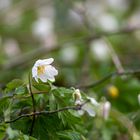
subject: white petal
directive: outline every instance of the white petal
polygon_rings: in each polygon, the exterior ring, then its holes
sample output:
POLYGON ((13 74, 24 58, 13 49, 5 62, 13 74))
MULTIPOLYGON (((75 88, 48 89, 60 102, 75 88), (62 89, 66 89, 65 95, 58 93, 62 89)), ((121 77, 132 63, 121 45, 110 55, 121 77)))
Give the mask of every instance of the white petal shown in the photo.
POLYGON ((50 59, 46 59, 42 60, 42 63, 46 64, 44 65, 49 65, 55 60, 52 58, 48 58, 50 59))
POLYGON ((84 110, 91 116, 94 117, 96 113, 95 112, 93 107, 91 106, 93 105, 91 105, 87 103, 88 104, 86 104, 81 108, 84 110))
POLYGON ((37 67, 33 66, 32 71, 32 76, 35 77, 37 76, 37 67))
POLYGON ((54 69, 56 68, 50 65, 49 64, 46 68, 46 70, 47 68, 50 74, 51 75, 55 76, 58 75, 58 70, 54 69))
POLYGON ((91 97, 87 97, 87 99, 89 99, 92 104, 96 106, 100 105, 99 104, 95 99, 91 97))
POLYGON ((41 81, 46 82, 47 82, 47 78, 48 79, 46 75, 44 74, 37 76, 39 77, 41 81))
POLYGON ((55 77, 58 73, 58 72, 53 66, 49 65, 47 67, 46 65, 45 72, 47 79, 49 79, 51 81, 55 81, 54 75, 55 77))
POLYGON ((55 80, 55 78, 53 76, 52 78, 48 78, 49 81, 54 82, 55 80))
POLYGON ((35 62, 34 66, 37 66, 35 67, 42 65, 47 65, 51 64, 54 60, 53 58, 48 58, 50 59, 40 59, 35 62))
POLYGON ((33 77, 35 78, 36 82, 39 82, 37 76, 33 77))

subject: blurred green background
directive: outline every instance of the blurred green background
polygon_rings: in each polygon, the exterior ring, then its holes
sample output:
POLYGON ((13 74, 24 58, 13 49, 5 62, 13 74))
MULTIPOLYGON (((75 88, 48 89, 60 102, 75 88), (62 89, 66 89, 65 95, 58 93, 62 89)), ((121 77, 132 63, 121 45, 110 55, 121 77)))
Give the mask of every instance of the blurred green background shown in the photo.
MULTIPOLYGON (((87 85, 101 79, 110 73, 115 72, 123 72, 127 70, 136 70, 140 68, 140 0, 0 0, 0 87, 4 88, 7 83, 16 78, 20 78, 27 82, 28 73, 31 69, 34 62, 38 59, 53 57, 56 60, 54 64, 59 71, 59 74, 56 80, 56 85, 69 87, 73 86, 76 87, 79 85, 87 85)), ((103 83, 85 90, 89 94, 94 94, 99 100, 103 100, 105 98, 111 102, 113 108, 121 112, 123 115, 131 120, 138 131, 140 131, 140 115, 138 98, 137 97, 140 91, 140 84, 139 80, 140 76, 138 73, 137 75, 117 76, 109 79, 103 83)), ((101 140, 107 140, 111 139, 116 140, 129 140, 129 133, 121 121, 118 121, 122 124, 118 124, 112 117, 108 122, 102 122, 97 118, 94 120, 90 120, 94 123, 87 124, 89 128, 89 136, 91 140, 93 136, 97 139, 102 136, 101 140), (94 125, 95 129, 90 129, 90 125, 94 125)))

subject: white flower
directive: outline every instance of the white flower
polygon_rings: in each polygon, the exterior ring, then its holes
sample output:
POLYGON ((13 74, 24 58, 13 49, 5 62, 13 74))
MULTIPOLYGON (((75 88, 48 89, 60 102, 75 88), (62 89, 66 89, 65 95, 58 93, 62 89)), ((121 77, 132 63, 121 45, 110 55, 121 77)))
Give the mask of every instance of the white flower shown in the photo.
POLYGON ((106 41, 102 39, 98 39, 93 41, 92 41, 90 45, 91 46, 91 50, 92 58, 100 61, 104 61, 102 62, 109 60, 110 57, 110 53, 108 45, 106 41))
POLYGON ((92 104, 96 106, 100 105, 99 104, 95 99, 91 97, 87 97, 87 99, 89 99, 91 103, 92 104))
POLYGON ((58 72, 52 65, 49 65, 55 60, 52 58, 48 58, 50 59, 37 60, 34 65, 32 69, 32 77, 36 79, 35 80, 38 82, 38 78, 39 79, 44 82, 47 82, 48 79, 50 81, 53 82, 55 81, 55 77, 53 76, 55 76, 59 73, 58 72))
POLYGON ((49 35, 52 34, 53 30, 53 21, 52 20, 48 18, 41 17, 36 21, 34 22, 33 27, 33 34, 40 38, 40 39, 44 39, 45 38, 49 35))
POLYGON ((87 99, 90 101, 85 103, 85 101, 83 100, 79 89, 75 89, 74 94, 73 92, 73 97, 75 100, 75 104, 76 106, 80 106, 82 107, 78 110, 78 114, 81 115, 83 115, 86 111, 90 116, 94 117, 96 113, 95 113, 94 109, 96 109, 94 107, 99 105, 99 104, 95 99, 91 97, 87 97, 87 99))
POLYGON ((94 110, 94 106, 90 103, 86 103, 86 104, 82 106, 81 110, 78 110, 79 115, 83 115, 86 111, 90 116, 94 117, 96 114, 94 110))
POLYGON ((95 109, 94 106, 98 106, 99 104, 95 99, 91 97, 87 97, 87 98, 90 102, 87 103, 82 106, 81 110, 80 110, 77 112, 81 115, 83 115, 85 111, 91 116, 94 117, 96 114, 94 110, 95 109))

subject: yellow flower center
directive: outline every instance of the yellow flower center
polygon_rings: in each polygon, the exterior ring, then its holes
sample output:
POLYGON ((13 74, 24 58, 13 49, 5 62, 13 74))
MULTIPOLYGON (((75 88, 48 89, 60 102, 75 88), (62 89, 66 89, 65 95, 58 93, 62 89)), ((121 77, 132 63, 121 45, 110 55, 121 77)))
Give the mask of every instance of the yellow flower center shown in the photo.
POLYGON ((43 65, 39 66, 37 68, 37 74, 40 75, 45 73, 45 66, 43 65))

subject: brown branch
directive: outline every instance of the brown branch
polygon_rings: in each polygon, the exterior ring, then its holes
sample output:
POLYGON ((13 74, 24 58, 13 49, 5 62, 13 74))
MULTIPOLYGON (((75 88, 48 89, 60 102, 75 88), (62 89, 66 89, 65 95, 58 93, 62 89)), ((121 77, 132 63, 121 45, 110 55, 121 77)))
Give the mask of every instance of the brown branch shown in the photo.
POLYGON ((31 137, 32 134, 35 121, 35 114, 36 110, 35 105, 35 101, 32 90, 31 85, 31 81, 30 72, 29 75, 29 92, 31 96, 32 100, 33 110, 33 115, 34 113, 32 122, 30 131, 29 133, 31 137))
POLYGON ((55 114, 56 113, 65 111, 70 110, 80 110, 82 107, 83 106, 90 101, 88 100, 86 101, 80 105, 74 106, 69 106, 59 109, 52 111, 47 111, 35 112, 28 114, 24 114, 20 116, 19 116, 16 118, 12 120, 4 122, 7 123, 11 123, 15 122, 20 119, 26 117, 36 116, 41 115, 46 115, 55 114))
POLYGON ((93 88, 103 83, 111 78, 115 76, 129 75, 131 75, 140 74, 140 69, 136 70, 130 70, 122 72, 114 72, 109 74, 105 76, 101 79, 93 83, 85 85, 80 85, 76 87, 78 88, 93 88))

